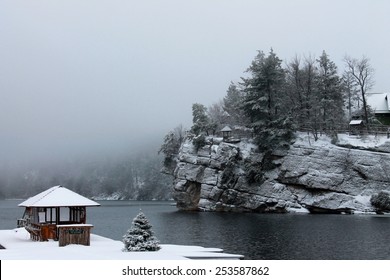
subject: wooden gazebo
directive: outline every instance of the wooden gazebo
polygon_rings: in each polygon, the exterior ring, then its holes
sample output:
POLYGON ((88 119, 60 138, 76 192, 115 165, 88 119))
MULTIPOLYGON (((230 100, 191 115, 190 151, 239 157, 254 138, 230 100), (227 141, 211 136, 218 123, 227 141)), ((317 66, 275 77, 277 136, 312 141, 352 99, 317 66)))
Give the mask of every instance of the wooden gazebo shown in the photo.
POLYGON ((47 241, 48 239, 59 240, 60 246, 71 244, 78 244, 89 245, 90 235, 90 230, 93 226, 86 223, 86 207, 101 205, 72 191, 61 186, 55 186, 28 199, 17 206, 25 207, 23 218, 18 220, 18 227, 25 227, 30 234, 31 240, 42 241, 47 241))
POLYGON ((228 126, 226 126, 220 130, 222 133, 223 139, 224 141, 228 141, 231 138, 232 134, 232 129, 228 126))

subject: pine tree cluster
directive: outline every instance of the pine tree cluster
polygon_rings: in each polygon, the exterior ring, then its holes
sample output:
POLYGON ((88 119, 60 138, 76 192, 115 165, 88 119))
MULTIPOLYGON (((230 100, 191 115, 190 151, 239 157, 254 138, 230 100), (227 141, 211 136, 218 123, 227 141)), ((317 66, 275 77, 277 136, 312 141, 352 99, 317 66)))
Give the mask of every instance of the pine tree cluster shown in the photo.
POLYGON ((223 100, 207 108, 203 104, 195 103, 192 108, 193 118, 192 134, 214 135, 224 126, 228 125, 240 132, 251 130, 253 137, 261 150, 270 150, 288 147, 293 136, 293 132, 298 130, 311 132, 316 141, 321 133, 332 135, 339 130, 345 129, 351 118, 362 117, 362 113, 358 112, 363 109, 367 125, 374 122, 368 117, 369 106, 365 103, 365 94, 372 84, 372 69, 367 58, 359 60, 346 57, 345 62, 347 67, 341 76, 338 72, 338 68, 325 51, 317 58, 311 56, 306 56, 302 59, 297 56, 283 66, 283 62, 272 49, 266 54, 260 50, 248 68, 245 75, 238 84, 231 83, 223 100), (363 99, 363 104, 359 101, 363 99))

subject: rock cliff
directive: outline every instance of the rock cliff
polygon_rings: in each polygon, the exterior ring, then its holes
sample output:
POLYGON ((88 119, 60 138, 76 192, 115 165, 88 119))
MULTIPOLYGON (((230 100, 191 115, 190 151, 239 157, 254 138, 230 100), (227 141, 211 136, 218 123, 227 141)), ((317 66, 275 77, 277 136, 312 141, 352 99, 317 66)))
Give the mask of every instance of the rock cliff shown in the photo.
POLYGON ((390 154, 340 147, 325 141, 311 141, 300 134, 288 151, 276 151, 269 155, 259 152, 254 144, 248 141, 243 141, 234 144, 223 142, 221 138, 208 138, 204 147, 196 151, 191 140, 187 139, 181 146, 176 167, 173 172, 174 178, 173 196, 177 203, 177 208, 185 210, 269 212, 291 212, 342 213, 365 212, 374 211, 369 201, 371 196, 382 190, 390 190, 390 154), (257 176, 257 180, 249 179, 257 176))

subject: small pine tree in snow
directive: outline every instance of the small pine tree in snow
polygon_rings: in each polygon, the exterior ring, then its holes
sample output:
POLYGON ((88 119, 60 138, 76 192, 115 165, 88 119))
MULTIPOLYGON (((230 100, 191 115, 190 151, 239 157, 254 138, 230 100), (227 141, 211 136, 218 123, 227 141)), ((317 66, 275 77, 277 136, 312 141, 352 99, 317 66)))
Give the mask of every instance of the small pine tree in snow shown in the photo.
POLYGON ((123 237, 124 249, 122 250, 126 252, 133 251, 158 251, 160 248, 159 241, 155 237, 148 220, 144 214, 144 213, 140 212, 133 220, 131 228, 127 232, 123 237))

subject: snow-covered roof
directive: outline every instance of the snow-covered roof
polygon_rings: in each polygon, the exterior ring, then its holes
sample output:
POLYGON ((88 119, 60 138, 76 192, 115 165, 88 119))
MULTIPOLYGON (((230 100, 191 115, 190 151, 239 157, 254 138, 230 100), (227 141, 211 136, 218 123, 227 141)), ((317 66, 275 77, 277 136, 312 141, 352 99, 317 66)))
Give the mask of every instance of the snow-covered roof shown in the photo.
POLYGON ((363 123, 363 121, 361 120, 351 120, 349 124, 350 125, 358 125, 363 123))
POLYGON ((58 207, 81 206, 100 206, 100 204, 95 202, 76 193, 64 187, 60 186, 55 186, 34 196, 19 204, 18 206, 25 207, 58 207))
POLYGON ((388 101, 388 95, 390 98, 390 94, 388 93, 369 93, 371 94, 367 94, 367 103, 375 112, 376 113, 390 113, 390 106, 389 108, 390 103, 388 101))
POLYGON ((229 132, 233 130, 228 126, 225 126, 222 130, 221 128, 221 132, 229 132))

